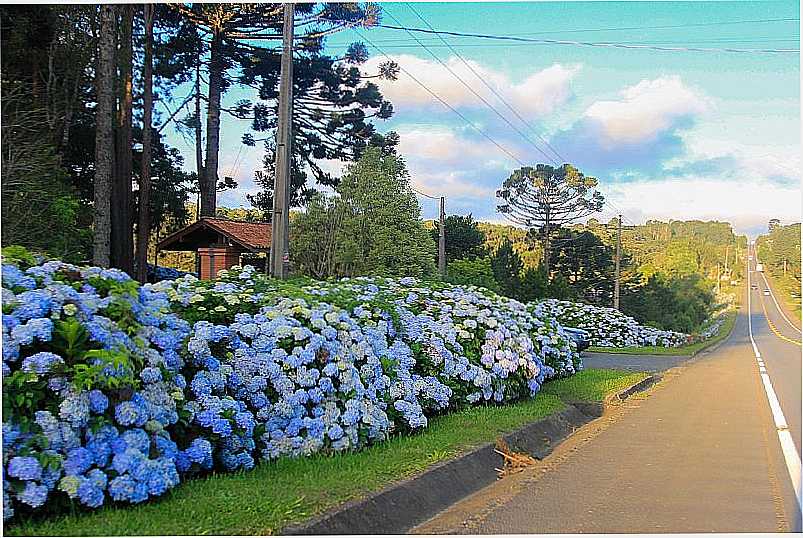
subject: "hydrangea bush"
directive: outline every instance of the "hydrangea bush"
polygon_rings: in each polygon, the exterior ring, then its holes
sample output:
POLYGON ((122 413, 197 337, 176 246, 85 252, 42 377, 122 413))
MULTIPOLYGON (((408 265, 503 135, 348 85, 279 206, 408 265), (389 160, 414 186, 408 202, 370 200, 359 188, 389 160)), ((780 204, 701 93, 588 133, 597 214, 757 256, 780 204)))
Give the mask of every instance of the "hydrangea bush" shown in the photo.
POLYGON ((484 290, 404 279, 358 278, 324 283, 305 280, 285 283, 268 279, 248 267, 224 272, 216 282, 200 281, 191 276, 141 286, 119 271, 49 262, 31 266, 3 264, 3 458, 4 516, 70 501, 92 508, 111 501, 138 503, 176 486, 182 477, 212 470, 250 469, 257 462, 280 457, 358 449, 394 435, 424 429, 433 415, 471 405, 508 402, 535 395, 546 378, 573 374, 581 366, 574 345, 550 315, 484 290))
POLYGON ((662 330, 640 324, 633 318, 615 309, 552 299, 547 299, 530 307, 534 312, 557 319, 560 324, 585 330, 589 333, 591 345, 601 347, 634 347, 647 346, 676 347, 686 344, 689 340, 689 336, 678 332, 662 330))
POLYGON ((147 277, 149 282, 156 282, 164 280, 170 280, 182 277, 188 274, 196 274, 191 272, 181 271, 173 268, 161 266, 157 266, 149 263, 147 266, 147 277))
POLYGON ((121 271, 78 267, 53 260, 24 270, 14 265, 4 263, 2 272, 3 400, 3 456, 4 520, 13 515, 16 507, 39 508, 52 498, 69 498, 89 507, 98 507, 108 499, 137 502, 159 495, 179 482, 174 456, 178 449, 167 429, 179 421, 179 403, 184 396, 178 384, 182 346, 191 329, 188 323, 170 313, 167 296, 136 284, 121 271))

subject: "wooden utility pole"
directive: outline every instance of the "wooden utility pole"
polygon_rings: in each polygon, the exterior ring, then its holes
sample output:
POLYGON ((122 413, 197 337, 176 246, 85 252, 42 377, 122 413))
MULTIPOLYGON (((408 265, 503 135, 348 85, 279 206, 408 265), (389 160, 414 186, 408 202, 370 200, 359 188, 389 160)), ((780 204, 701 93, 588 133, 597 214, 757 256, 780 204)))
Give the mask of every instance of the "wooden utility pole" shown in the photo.
POLYGON ((284 3, 283 46, 281 63, 276 152, 270 258, 270 273, 277 278, 285 278, 289 261, 289 197, 292 137, 292 108, 294 13, 294 3, 284 3))
POLYGON ((622 218, 622 214, 618 215, 617 230, 618 230, 617 237, 615 261, 615 276, 614 287, 613 308, 619 311, 620 297, 620 275, 621 253, 622 218))
POLYGON ((726 245, 726 254, 725 258, 724 271, 726 275, 728 274, 728 270, 729 252, 729 245, 726 245))
POLYGON ((439 273, 442 277, 446 277, 446 248, 445 225, 445 197, 441 196, 440 201, 439 228, 439 232, 438 267, 439 273))

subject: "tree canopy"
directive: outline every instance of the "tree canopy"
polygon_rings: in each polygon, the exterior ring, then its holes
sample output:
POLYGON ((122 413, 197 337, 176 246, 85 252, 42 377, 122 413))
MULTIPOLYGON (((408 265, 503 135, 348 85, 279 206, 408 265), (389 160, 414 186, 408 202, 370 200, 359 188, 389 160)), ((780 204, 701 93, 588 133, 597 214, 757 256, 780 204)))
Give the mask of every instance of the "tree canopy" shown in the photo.
MULTIPOLYGON (((445 233, 447 238, 446 245, 446 257, 448 263, 458 259, 475 258, 485 253, 484 243, 485 237, 474 220, 471 214, 465 216, 459 215, 450 215, 445 218, 444 223, 445 233)), ((433 239, 437 244, 439 237, 437 222, 430 232, 433 239)))
POLYGON ((333 196, 318 194, 307 204, 306 211, 295 218, 291 227, 291 254, 297 270, 316 277, 368 275, 429 277, 435 273, 435 247, 421 219, 421 209, 411 188, 409 176, 403 160, 398 156, 384 152, 379 148, 368 148, 356 163, 349 165, 333 196))
POLYGON ((539 164, 534 167, 523 167, 516 170, 506 179, 497 193, 500 202, 496 209, 512 221, 537 232, 543 243, 545 269, 548 276, 550 272, 550 237, 555 229, 598 211, 602 208, 604 200, 602 194, 595 190, 598 182, 596 178, 585 175, 572 165, 567 164, 557 167, 544 164, 539 164))

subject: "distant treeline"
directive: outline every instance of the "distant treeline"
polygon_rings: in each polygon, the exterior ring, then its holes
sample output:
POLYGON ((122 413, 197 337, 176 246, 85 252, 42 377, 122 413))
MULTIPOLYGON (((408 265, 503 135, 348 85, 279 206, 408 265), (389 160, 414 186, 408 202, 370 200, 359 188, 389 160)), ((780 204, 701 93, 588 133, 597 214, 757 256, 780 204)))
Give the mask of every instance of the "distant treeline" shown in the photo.
MULTIPOLYGON (((621 309, 641 322, 661 328, 689 332, 695 331, 717 306, 717 291, 726 292, 742 278, 747 237, 735 235, 729 223, 709 221, 649 221, 642 226, 622 226, 621 309)), ((586 224, 578 224, 556 232, 552 248, 553 264, 548 278, 541 266, 541 248, 528 231, 511 226, 486 223, 473 223, 482 236, 482 254, 458 255, 453 248, 449 256, 449 280, 456 282, 492 286, 498 291, 521 300, 531 300, 547 297, 575 300, 605 306, 612 306, 617 225, 616 219, 606 224, 591 218, 586 224)), ((450 217, 447 221, 447 245, 455 233, 451 228, 471 226, 464 217, 450 217)), ((458 231, 457 237, 466 237, 465 231, 458 231)))
POLYGON ((769 273, 781 290, 786 301, 800 319, 801 315, 801 223, 795 223, 781 227, 780 222, 774 219, 770 222, 769 233, 758 237, 756 242, 759 260, 763 263, 765 272, 769 273))

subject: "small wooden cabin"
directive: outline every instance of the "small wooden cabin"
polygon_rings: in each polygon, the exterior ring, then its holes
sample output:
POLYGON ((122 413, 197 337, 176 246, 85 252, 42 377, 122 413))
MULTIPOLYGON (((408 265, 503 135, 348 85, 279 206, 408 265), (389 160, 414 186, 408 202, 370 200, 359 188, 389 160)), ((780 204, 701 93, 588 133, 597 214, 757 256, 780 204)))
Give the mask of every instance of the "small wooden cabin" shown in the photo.
POLYGON ((202 217, 201 219, 170 235, 158 243, 157 250, 182 251, 196 251, 196 270, 200 279, 213 280, 219 271, 243 264, 241 260, 244 256, 249 258, 248 263, 264 268, 266 259, 269 254, 271 241, 271 223, 236 221, 218 217, 202 217))

